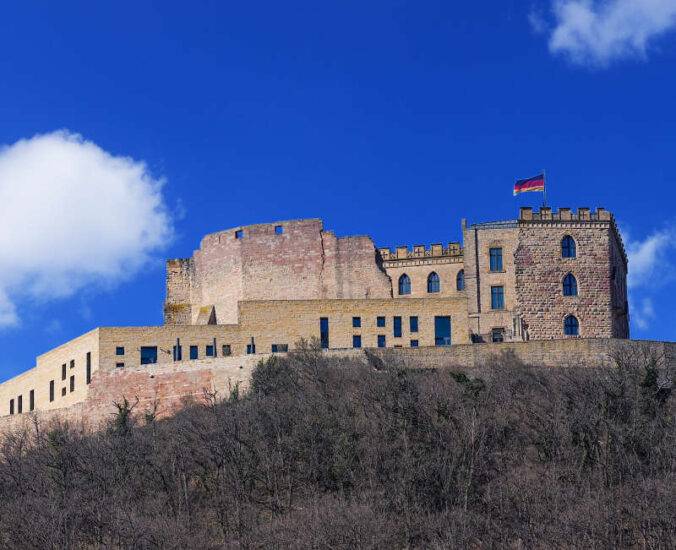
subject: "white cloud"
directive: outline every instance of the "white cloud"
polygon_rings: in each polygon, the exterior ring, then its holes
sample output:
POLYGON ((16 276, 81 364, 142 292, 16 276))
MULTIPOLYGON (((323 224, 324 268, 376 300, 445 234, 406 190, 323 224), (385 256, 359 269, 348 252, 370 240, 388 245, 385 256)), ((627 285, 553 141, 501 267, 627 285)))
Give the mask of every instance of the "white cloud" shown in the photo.
POLYGON ((633 240, 628 233, 624 233, 625 246, 628 258, 629 269, 627 282, 631 321, 640 329, 647 329, 656 316, 652 294, 658 293, 664 286, 676 278, 676 265, 671 259, 676 248, 676 227, 669 227, 655 231, 643 240, 633 240))
MULTIPOLYGON (((618 59, 636 57, 645 57, 648 48, 657 38, 676 27, 676 0, 553 0, 553 11, 555 22, 549 41, 549 48, 552 53, 565 55, 574 63, 598 66, 604 66, 618 59)), ((531 15, 531 24, 538 23, 534 28, 541 30, 541 20, 531 15)))
POLYGON ((20 305, 26 299, 45 301, 69 296, 87 287, 108 287, 133 276, 150 260, 153 252, 167 243, 172 235, 172 226, 162 194, 163 180, 152 177, 145 163, 126 157, 114 156, 76 134, 64 130, 23 140, 0 150, 0 327, 16 324, 20 321, 20 305))

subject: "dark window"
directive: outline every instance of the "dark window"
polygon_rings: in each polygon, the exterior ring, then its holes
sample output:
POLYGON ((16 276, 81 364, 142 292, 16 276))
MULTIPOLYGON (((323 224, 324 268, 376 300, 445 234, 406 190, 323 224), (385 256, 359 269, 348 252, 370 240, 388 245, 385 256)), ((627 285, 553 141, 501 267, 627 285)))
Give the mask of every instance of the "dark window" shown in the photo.
POLYGON ((283 352, 288 352, 288 344, 272 344, 272 345, 271 349, 272 353, 283 352))
POLYGON ((503 342, 504 340, 504 333, 503 329, 493 329, 492 332, 491 336, 492 342, 497 343, 503 342))
POLYGON ((402 335, 402 318, 398 316, 397 316, 393 318, 393 333, 394 337, 401 337, 402 335))
POLYGON ((205 351, 205 355, 208 357, 213 357, 214 355, 214 349, 215 351, 214 345, 206 345, 205 351))
POLYGON ((418 347, 418 340, 411 340, 410 343, 410 347, 418 347))
POLYGON ((182 361, 182 346, 178 345, 180 346, 174 346, 173 349, 173 355, 174 361, 182 361))
POLYGON ((464 289, 464 270, 460 270, 457 275, 456 280, 456 287, 458 291, 463 291, 464 289))
POLYGON ((75 366, 75 362, 76 361, 72 360, 70 362, 70 367, 72 370, 75 366))
POLYGON ((22 395, 19 395, 17 399, 17 413, 20 414, 22 413, 22 395))
POLYGON ((380 316, 378 317, 377 318, 377 327, 385 327, 386 325, 386 319, 384 316, 380 316))
POLYGON ((231 346, 229 345, 222 345, 222 355, 225 356, 230 356, 231 354, 231 346))
POLYGON ((120 346, 116 347, 116 355, 125 355, 125 349, 123 346, 120 346))
POLYGON ((378 335, 377 338, 377 345, 379 348, 383 348, 386 347, 386 336, 384 335, 378 335))
POLYGON ((329 348, 329 318, 320 318, 320 336, 321 346, 324 350, 329 348))
POLYGON ((10 399, 9 414, 12 415, 14 414, 14 399, 10 399))
POLYGON ((91 382, 91 352, 87 352, 86 357, 86 384, 90 384, 91 382))
POLYGON ((54 401, 55 393, 55 382, 56 381, 52 380, 49 385, 49 401, 52 402, 54 401))
POLYGON ((451 344, 451 320, 450 316, 435 316, 435 345, 440 346, 445 346, 451 344))
POLYGON ((116 363, 116 368, 124 368, 125 364, 123 362, 120 362, 116 363))
POLYGON ((61 391, 61 393, 62 397, 66 396, 67 391, 66 387, 63 387, 61 391))
POLYGON ((399 279, 398 286, 399 295, 406 295, 411 294, 411 285, 410 278, 406 274, 402 274, 399 279))
POLYGON ((576 317, 571 315, 566 318, 564 324, 564 331, 566 335, 579 335, 579 323, 576 317))
POLYGON ((428 293, 436 293, 440 292, 440 280, 438 275, 434 272, 429 274, 427 281, 427 289, 428 293))
POLYGON ((147 347, 141 347, 140 351, 141 357, 141 364, 157 364, 157 346, 149 346, 147 347))
POLYGON ((490 248, 490 271, 502 271, 503 269, 502 248, 490 248))
POLYGON ((416 316, 411 316, 410 319, 410 332, 413 333, 417 333, 418 331, 418 317, 416 316))
POLYGON ((71 376, 70 377, 70 392, 73 392, 75 389, 75 376, 73 375, 71 376))
POLYGON ((62 380, 66 380, 67 374, 66 375, 67 370, 67 366, 66 364, 62 364, 62 374, 61 378, 62 380))
POLYGON ((360 328, 361 326, 361 318, 359 317, 353 317, 352 320, 352 327, 355 328, 360 328))
POLYGON ((190 360, 194 360, 198 359, 199 355, 198 350, 198 346, 196 345, 191 345, 189 350, 189 354, 190 360))
POLYGON ((247 354, 255 354, 255 345, 253 344, 247 344, 247 354))
POLYGON ((353 348, 361 348, 361 335, 353 335, 352 339, 353 343, 353 348))
POLYGON ((576 244, 574 240, 571 236, 566 236, 562 239, 561 246, 562 257, 567 258, 576 258, 576 244))
POLYGON ((613 266, 611 272, 611 280, 615 280, 616 276, 616 266, 613 266))
POLYGON ((491 286, 491 309, 504 309, 504 290, 503 286, 491 286))
POLYGON ((569 274, 564 277, 563 284, 563 296, 577 296, 578 294, 577 282, 575 278, 572 274, 569 274))
POLYGON ((29 411, 33 411, 35 407, 34 390, 30 390, 29 395, 29 411))
POLYGON ((275 227, 275 234, 279 235, 283 234, 283 226, 279 225, 278 225, 276 226, 275 227))
POLYGON ((235 233, 235 238, 237 239, 241 239, 243 236, 243 230, 237 230, 235 233))

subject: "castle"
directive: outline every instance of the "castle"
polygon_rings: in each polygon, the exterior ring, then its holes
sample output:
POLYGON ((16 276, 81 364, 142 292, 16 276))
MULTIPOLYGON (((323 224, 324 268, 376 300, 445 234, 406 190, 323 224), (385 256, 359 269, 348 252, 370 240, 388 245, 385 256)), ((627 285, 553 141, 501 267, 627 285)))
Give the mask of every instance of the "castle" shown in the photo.
POLYGON ((627 290, 627 257, 612 214, 604 209, 533 209, 521 208, 517 219, 467 225, 462 221, 463 242, 377 249, 368 236, 337 237, 316 218, 247 226, 207 235, 191 258, 168 260, 163 327, 99 327, 38 357, 36 367, 0 385, 0 416, 67 408, 87 401, 93 378, 113 380, 118 372, 142 372, 145 381, 166 366, 184 374, 206 359, 231 358, 230 366, 271 353, 289 351, 299 339, 316 337, 325 349, 450 347, 448 353, 465 345, 477 349, 485 343, 629 338, 627 290))

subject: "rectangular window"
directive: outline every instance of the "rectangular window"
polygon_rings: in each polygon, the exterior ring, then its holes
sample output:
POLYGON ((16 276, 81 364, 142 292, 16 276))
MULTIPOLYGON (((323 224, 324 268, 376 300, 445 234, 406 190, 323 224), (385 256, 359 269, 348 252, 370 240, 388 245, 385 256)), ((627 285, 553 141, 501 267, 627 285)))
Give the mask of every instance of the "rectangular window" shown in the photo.
POLYGON ((61 378, 62 380, 66 380, 67 376, 66 374, 67 370, 67 364, 63 363, 65 364, 62 364, 62 374, 61 378))
POLYGON ((279 235, 283 234, 283 226, 279 225, 278 225, 276 226, 275 227, 275 234, 279 235))
POLYGON ((396 317, 393 317, 393 333, 394 337, 401 337, 402 335, 402 318, 398 316, 394 316, 396 317))
POLYGON ((414 316, 410 317, 410 332, 413 333, 417 333, 418 331, 418 318, 417 316, 414 316))
POLYGON ((491 335, 492 342, 497 343, 503 342, 504 340, 504 331, 501 327, 497 329, 493 329, 491 335))
POLYGON ((120 362, 116 363, 116 368, 124 368, 125 364, 123 362, 120 362))
POLYGON ((56 381, 52 380, 49 385, 49 401, 52 402, 54 401, 55 395, 55 382, 56 381))
POLYGON ((611 280, 615 280, 616 276, 616 266, 614 266, 612 267, 611 276, 611 280))
POLYGON ((116 355, 120 356, 125 354, 125 349, 123 346, 119 346, 117 347, 116 348, 116 355))
POLYGON ((497 310, 500 309, 504 309, 504 286, 491 286, 491 309, 497 310))
POLYGON ((64 396, 66 396, 67 391, 66 387, 63 387, 61 391, 62 398, 64 396))
POLYGON ((157 364, 157 346, 145 346, 140 348, 140 354, 141 364, 157 364))
POLYGON ((17 399, 17 410, 18 414, 21 414, 22 412, 22 395, 19 395, 17 399))
POLYGON ((418 347, 418 340, 411 340, 410 343, 410 347, 418 347))
POLYGON ((321 346, 324 350, 329 348, 329 322, 328 318, 320 318, 320 336, 321 346))
POLYGON ((247 344, 247 354, 255 354, 255 345, 253 344, 247 344))
POLYGON ((361 335, 353 335, 352 340, 353 348, 361 348, 361 335))
POLYGON ((29 395, 29 411, 33 411, 35 407, 34 390, 30 390, 29 395))
POLYGON ((70 367, 72 370, 75 366, 75 362, 76 361, 72 360, 70 362, 70 367))
POLYGON ((75 376, 73 375, 71 376, 70 377, 70 392, 73 392, 75 389, 75 376))
POLYGON ((502 271, 503 269, 502 252, 502 248, 490 248, 490 271, 502 271))
POLYGON ((272 344, 271 348, 271 352, 273 353, 284 352, 288 352, 288 345, 286 344, 272 344))
POLYGON ((379 348, 383 348, 386 347, 386 336, 384 335, 378 335, 377 338, 377 344, 379 348))
POLYGON ((175 362, 178 361, 182 361, 182 346, 178 345, 177 347, 176 344, 173 348, 173 359, 175 362))
POLYGON ((213 345, 207 345, 205 351, 205 355, 208 357, 213 357, 214 355, 214 349, 215 349, 213 345))
POLYGON ((445 346, 451 344, 451 321, 450 316, 435 316, 435 346, 445 346))
POLYGON ((194 360, 198 359, 198 346, 194 345, 190 346, 189 354, 190 360, 194 360))
POLYGON ((90 384, 91 382, 91 352, 87 352, 86 357, 86 384, 90 384))
POLYGON ((10 399, 9 414, 12 415, 14 414, 14 399, 10 399))
POLYGON ((235 238, 237 239, 241 239, 243 236, 243 230, 237 230, 235 233, 235 238))
POLYGON ((377 327, 385 327, 386 325, 386 321, 384 316, 380 316, 378 317, 377 318, 377 327))
POLYGON ((225 356, 230 356, 231 354, 231 346, 229 345, 222 345, 222 355, 225 356))
POLYGON ((359 317, 353 317, 352 320, 352 327, 355 328, 360 328, 361 326, 361 318, 359 317))

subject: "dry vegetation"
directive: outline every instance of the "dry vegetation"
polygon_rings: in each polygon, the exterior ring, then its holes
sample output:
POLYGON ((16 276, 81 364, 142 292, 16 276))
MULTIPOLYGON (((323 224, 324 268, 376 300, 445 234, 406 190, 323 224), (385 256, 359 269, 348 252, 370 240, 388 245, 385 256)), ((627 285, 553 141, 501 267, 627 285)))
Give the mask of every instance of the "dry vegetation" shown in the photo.
POLYGON ((0 451, 0 546, 6 548, 456 548, 460 547, 565 548, 614 547, 667 548, 676 546, 676 431, 674 425, 673 375, 651 357, 622 358, 615 369, 536 369, 522 365, 509 356, 475 371, 401 369, 374 359, 368 367, 353 360, 328 359, 309 347, 286 358, 274 358, 256 368, 250 392, 204 406, 194 406, 168 420, 139 419, 137 426, 124 403, 107 430, 93 435, 65 425, 6 438, 0 451))

